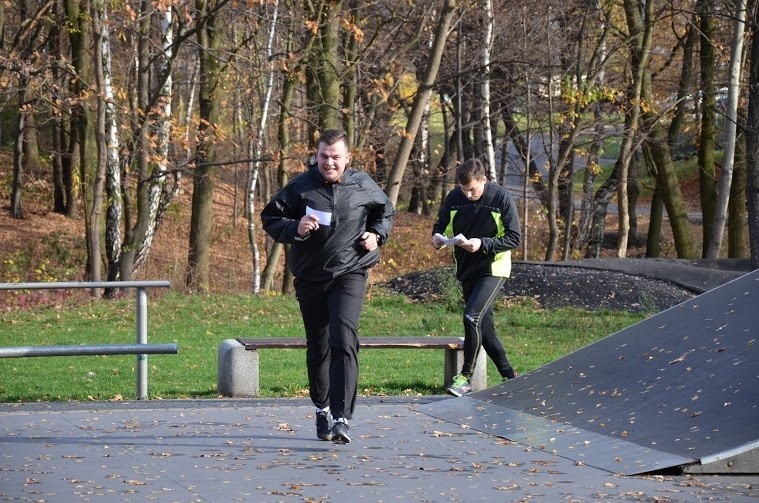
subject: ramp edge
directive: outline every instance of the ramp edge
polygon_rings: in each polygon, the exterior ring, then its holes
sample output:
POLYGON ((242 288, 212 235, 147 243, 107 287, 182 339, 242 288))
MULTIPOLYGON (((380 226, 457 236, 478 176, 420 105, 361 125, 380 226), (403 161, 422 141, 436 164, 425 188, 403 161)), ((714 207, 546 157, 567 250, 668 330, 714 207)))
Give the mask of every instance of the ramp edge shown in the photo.
POLYGON ((568 424, 551 421, 520 411, 481 401, 471 396, 438 401, 420 406, 419 411, 441 420, 458 423, 480 432, 496 436, 580 463, 620 475, 636 475, 696 463, 697 459, 684 457, 643 446, 621 439, 602 435, 568 424))

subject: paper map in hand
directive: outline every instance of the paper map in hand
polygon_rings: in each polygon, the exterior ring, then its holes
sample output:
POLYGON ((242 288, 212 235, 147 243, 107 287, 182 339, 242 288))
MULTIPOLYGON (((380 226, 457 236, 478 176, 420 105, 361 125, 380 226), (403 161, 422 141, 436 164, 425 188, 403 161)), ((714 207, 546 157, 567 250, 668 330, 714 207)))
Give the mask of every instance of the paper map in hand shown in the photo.
POLYGON ((435 234, 443 239, 443 246, 452 245, 457 245, 467 241, 467 238, 463 234, 459 234, 451 238, 448 238, 438 233, 435 234))

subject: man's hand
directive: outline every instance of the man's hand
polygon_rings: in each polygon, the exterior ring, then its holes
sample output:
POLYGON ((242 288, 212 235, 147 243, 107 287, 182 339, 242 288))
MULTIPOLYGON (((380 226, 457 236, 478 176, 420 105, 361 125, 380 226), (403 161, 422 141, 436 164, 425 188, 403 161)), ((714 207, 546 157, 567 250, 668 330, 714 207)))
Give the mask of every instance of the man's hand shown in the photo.
POLYGON ((378 248, 378 237, 376 233, 367 231, 362 234, 360 238, 359 242, 364 249, 368 251, 372 251, 378 248))
POLYGON ((471 253, 475 253, 481 248, 482 242, 480 238, 471 238, 467 240, 456 245, 467 251, 471 253))
POLYGON ((434 248, 439 249, 443 246, 444 246, 445 241, 445 237, 438 233, 435 233, 432 237, 432 244, 434 248))
POLYGON ((318 217, 315 215, 304 215, 301 219, 298 225, 297 232, 298 236, 303 236, 309 233, 318 229, 319 227, 318 217))

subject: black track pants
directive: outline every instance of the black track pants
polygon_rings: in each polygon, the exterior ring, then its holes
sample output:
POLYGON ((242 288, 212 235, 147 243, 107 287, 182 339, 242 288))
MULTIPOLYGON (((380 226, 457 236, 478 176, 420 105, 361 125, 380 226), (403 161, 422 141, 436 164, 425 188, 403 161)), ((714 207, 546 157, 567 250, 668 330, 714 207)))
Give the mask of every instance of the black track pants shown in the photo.
POLYGON ((295 280, 295 287, 305 328, 307 343, 306 357, 311 399, 316 407, 323 408, 329 404, 333 417, 351 419, 355 407, 358 379, 358 359, 359 343, 357 335, 359 320, 363 305, 366 290, 367 274, 365 269, 345 274, 326 283, 311 282, 301 278, 295 280))
POLYGON ((505 351, 495 330, 492 308, 493 302, 500 293, 506 278, 490 276, 484 276, 474 280, 462 282, 463 295, 466 304, 463 319, 465 336, 464 349, 464 359, 461 374, 469 378, 473 373, 473 366, 480 350, 484 349, 497 368, 502 377, 512 378, 516 376, 507 358, 505 351))

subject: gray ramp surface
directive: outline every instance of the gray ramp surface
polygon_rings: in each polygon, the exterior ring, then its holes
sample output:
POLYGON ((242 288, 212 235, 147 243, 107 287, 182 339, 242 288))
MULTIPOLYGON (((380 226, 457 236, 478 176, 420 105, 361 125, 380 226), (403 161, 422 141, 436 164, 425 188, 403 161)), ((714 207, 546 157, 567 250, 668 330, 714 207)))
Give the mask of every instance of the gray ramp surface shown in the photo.
POLYGON ((759 326, 759 271, 754 271, 614 334, 521 377, 496 387, 459 398, 424 405, 420 410, 432 416, 461 424, 611 472, 631 475, 696 463, 705 458, 756 444, 759 434, 759 357, 757 353, 759 326))

